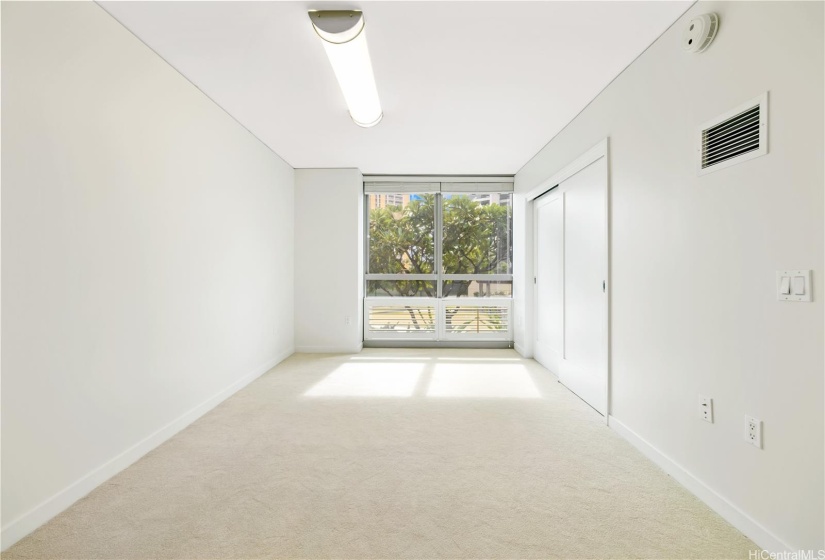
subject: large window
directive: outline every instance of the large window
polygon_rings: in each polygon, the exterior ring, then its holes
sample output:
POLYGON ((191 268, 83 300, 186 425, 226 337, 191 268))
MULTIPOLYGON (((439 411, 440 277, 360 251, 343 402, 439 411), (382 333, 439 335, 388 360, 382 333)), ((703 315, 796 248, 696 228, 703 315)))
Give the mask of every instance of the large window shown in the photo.
POLYGON ((426 183, 418 190, 407 185, 405 190, 372 192, 367 188, 366 200, 368 216, 365 317, 365 339, 492 340, 511 341, 510 317, 512 289, 512 192, 494 192, 489 188, 479 192, 466 192, 466 185, 458 193, 442 189, 446 184, 426 183))

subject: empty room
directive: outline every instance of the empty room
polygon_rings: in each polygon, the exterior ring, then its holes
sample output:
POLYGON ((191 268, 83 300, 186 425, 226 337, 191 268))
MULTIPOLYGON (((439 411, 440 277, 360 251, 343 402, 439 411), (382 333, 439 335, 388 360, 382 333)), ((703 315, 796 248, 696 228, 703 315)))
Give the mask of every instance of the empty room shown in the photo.
POLYGON ((0 401, 0 553, 4 559, 607 559, 825 560, 825 0, 807 1, 14 1, 0 1, 1 298, 0 401))

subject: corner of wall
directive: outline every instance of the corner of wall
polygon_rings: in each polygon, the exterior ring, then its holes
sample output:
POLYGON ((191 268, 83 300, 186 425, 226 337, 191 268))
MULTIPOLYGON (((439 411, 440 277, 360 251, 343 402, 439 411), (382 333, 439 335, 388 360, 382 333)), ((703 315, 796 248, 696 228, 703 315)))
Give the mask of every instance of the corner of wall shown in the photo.
POLYGON ((296 347, 303 352, 350 352, 362 343, 363 254, 363 175, 355 168, 335 169, 296 169, 295 306, 296 347))

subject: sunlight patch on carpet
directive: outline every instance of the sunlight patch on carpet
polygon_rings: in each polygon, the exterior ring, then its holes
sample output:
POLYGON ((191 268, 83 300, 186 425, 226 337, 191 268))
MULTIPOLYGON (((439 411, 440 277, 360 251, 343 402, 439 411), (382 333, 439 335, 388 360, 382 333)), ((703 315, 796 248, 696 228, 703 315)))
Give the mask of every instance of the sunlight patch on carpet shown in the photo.
POLYGON ((520 364, 505 364, 501 363, 492 365, 478 364, 437 364, 428 389, 427 397, 473 398, 520 398, 529 399, 542 398, 539 391, 526 368, 520 364))
POLYGON ((303 395, 310 397, 409 397, 413 395, 424 365, 420 363, 394 363, 390 365, 379 363, 366 363, 352 364, 344 363, 310 389, 303 395))

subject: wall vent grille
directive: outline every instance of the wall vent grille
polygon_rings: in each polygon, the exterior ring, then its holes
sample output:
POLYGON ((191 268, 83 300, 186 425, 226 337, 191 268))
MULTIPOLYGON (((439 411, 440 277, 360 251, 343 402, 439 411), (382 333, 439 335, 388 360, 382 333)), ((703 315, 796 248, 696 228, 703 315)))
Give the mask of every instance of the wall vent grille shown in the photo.
POLYGON ((713 120, 701 127, 699 153, 700 157, 699 168, 700 175, 767 154, 767 93, 713 120))

